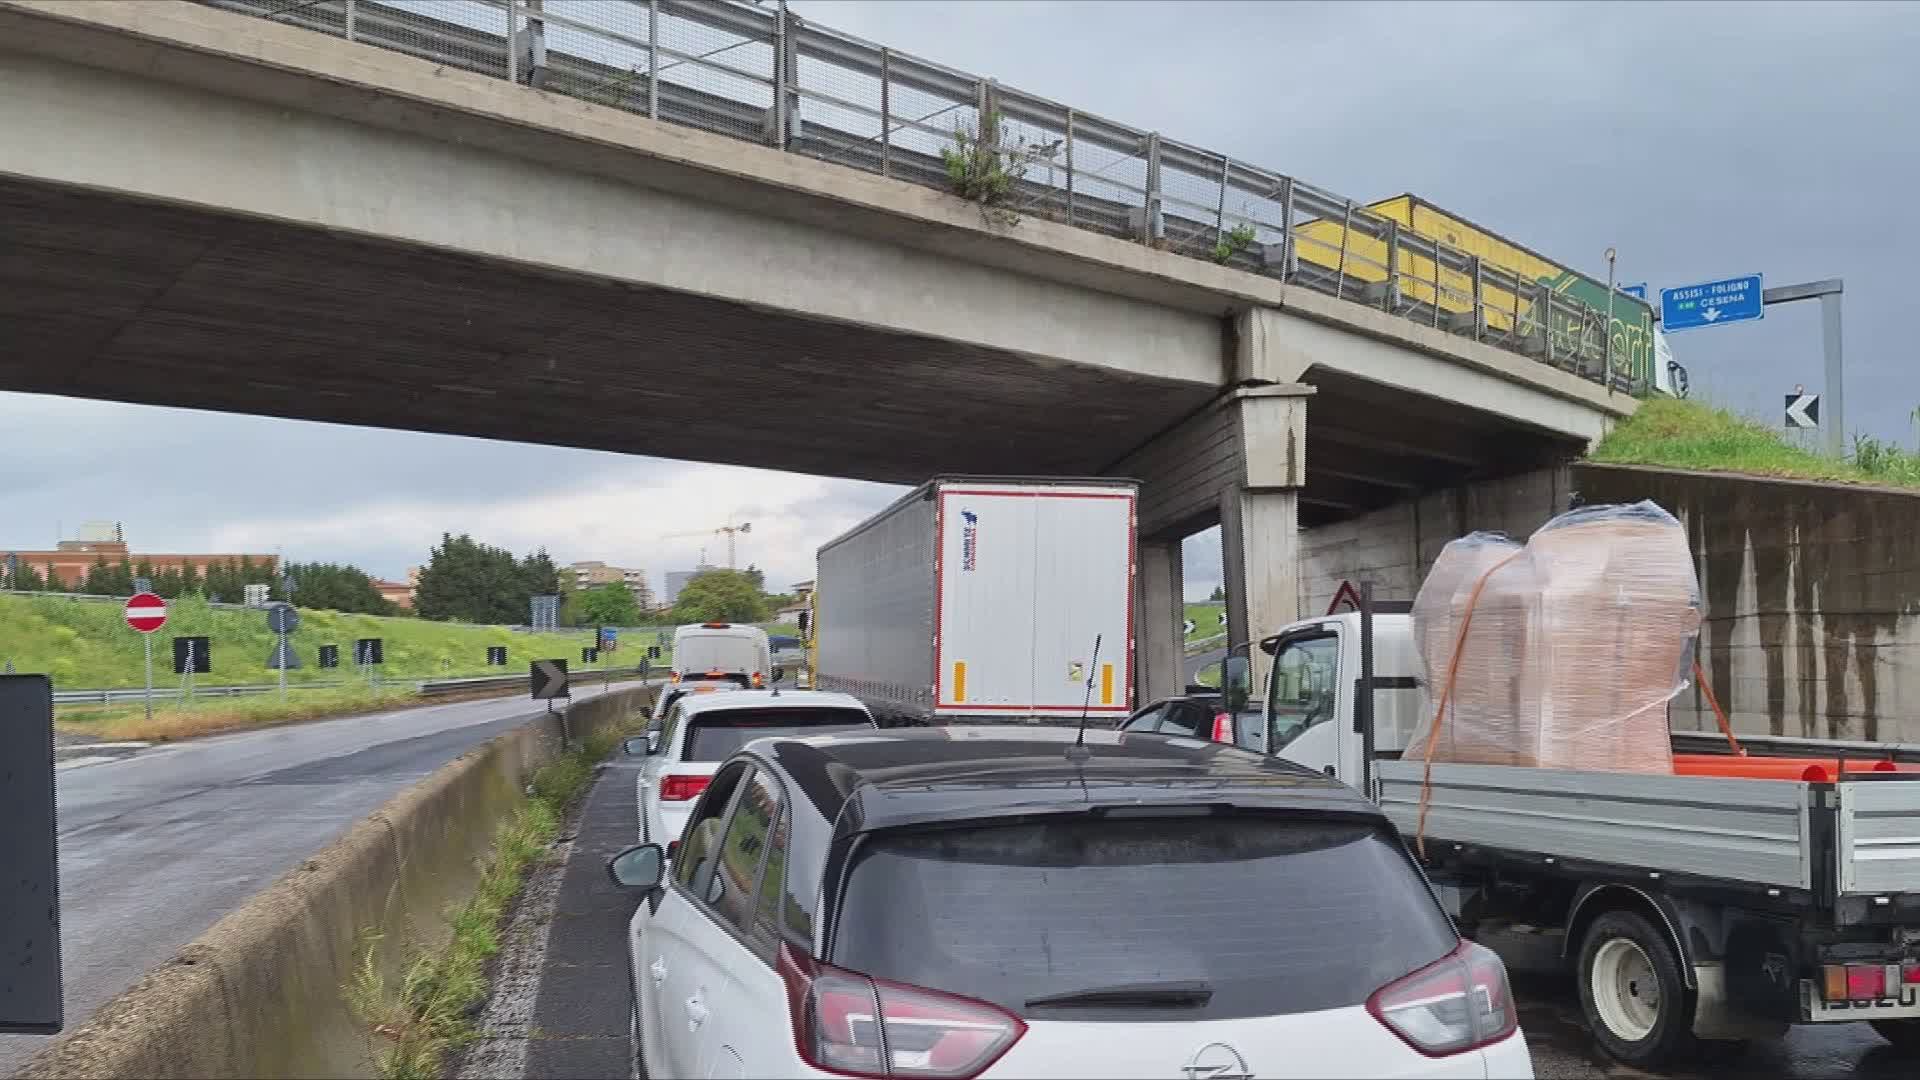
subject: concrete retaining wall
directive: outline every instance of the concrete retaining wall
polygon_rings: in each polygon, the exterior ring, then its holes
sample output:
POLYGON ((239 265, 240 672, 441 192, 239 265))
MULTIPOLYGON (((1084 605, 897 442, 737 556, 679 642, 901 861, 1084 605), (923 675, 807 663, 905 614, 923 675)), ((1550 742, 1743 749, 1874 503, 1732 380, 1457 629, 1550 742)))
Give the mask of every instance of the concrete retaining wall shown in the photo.
MULTIPOLYGON (((558 715, 540 717, 461 756, 406 790, 187 945, 176 957, 100 1008, 88 1022, 30 1059, 20 1077, 336 1077, 373 1075, 372 1050, 364 1027, 351 1015, 342 995, 362 952, 362 931, 376 927, 386 936, 379 955, 389 987, 397 984, 400 963, 414 948, 437 948, 451 936, 445 913, 472 895, 496 828, 521 798, 528 775, 559 752, 561 728, 558 715)), ((653 691, 641 688, 596 696, 567 709, 567 728, 574 739, 641 713, 653 691)))
MULTIPOLYGON (((1687 528, 1705 601, 1701 657, 1715 694, 1740 732, 1818 738, 1920 742, 1920 617, 1920 492, 1637 467, 1582 463, 1439 493, 1302 534, 1301 611, 1309 615, 1325 611, 1340 582, 1371 577, 1384 598, 1410 599, 1446 541, 1472 530, 1493 530, 1523 538, 1576 497, 1588 505, 1651 499, 1677 516, 1687 528)), ((1696 687, 1673 703, 1675 728, 1713 730, 1713 715, 1696 687)))

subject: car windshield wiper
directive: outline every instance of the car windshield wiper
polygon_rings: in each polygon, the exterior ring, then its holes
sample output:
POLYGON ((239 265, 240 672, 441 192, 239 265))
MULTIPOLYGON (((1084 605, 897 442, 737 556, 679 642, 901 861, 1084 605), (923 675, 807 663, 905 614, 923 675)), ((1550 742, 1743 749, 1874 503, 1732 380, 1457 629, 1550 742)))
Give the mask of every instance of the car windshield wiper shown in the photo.
POLYGON ((1165 981, 1095 987, 1043 996, 1027 1000, 1024 1005, 1029 1008, 1057 1007, 1204 1006, 1210 999, 1214 990, 1201 981, 1165 981))

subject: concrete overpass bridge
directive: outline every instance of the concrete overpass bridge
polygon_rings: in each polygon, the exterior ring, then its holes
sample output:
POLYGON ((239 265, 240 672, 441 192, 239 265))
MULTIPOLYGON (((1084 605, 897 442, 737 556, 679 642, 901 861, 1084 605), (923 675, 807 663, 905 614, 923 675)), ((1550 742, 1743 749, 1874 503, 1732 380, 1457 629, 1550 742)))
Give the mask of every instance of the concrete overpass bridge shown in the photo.
POLYGON ((1572 303, 1372 217, 1332 193, 755 7, 727 4, 540 5, 472 0, 459 21, 425 17, 403 1, 0 2, 0 388, 537 442, 908 483, 940 471, 1133 475, 1142 480, 1143 691, 1164 692, 1180 682, 1180 537, 1222 523, 1233 638, 1295 617, 1298 528, 1355 516, 1430 488, 1525 471, 1575 454, 1633 406, 1638 359, 1615 352, 1611 336, 1568 338, 1549 329, 1572 303), (984 117, 995 146, 1018 149, 1006 199, 985 207, 955 196, 938 153, 984 117), (1339 221, 1339 252, 1302 225, 1339 221))

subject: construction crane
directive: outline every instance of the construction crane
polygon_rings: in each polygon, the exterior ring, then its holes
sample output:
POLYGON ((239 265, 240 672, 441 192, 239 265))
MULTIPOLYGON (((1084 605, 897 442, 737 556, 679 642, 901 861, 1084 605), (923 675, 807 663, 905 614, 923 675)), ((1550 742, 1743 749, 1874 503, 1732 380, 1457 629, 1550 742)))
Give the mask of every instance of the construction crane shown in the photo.
MULTIPOLYGON (((664 540, 711 536, 725 534, 727 542, 728 569, 737 569, 737 535, 751 532, 751 522, 734 525, 730 523, 717 528, 667 534, 662 535, 660 539, 664 540)), ((705 557, 703 549, 701 558, 703 562, 705 557)))

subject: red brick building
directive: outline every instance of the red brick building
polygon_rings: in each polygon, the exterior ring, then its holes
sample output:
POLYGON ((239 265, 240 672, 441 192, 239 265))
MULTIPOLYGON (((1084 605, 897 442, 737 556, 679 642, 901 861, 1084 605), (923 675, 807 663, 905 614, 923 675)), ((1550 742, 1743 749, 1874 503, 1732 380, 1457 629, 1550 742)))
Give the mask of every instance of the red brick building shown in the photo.
POLYGON ((19 566, 32 568, 41 577, 57 572, 61 582, 70 589, 82 582, 97 561, 116 566, 123 559, 137 569, 144 562, 156 573, 192 566, 202 576, 209 565, 238 563, 243 559, 278 572, 280 559, 277 555, 260 553, 150 553, 132 552, 124 539, 116 540, 82 540, 60 541, 53 551, 11 551, 0 548, 0 575, 4 575, 12 558, 17 558, 19 566))

